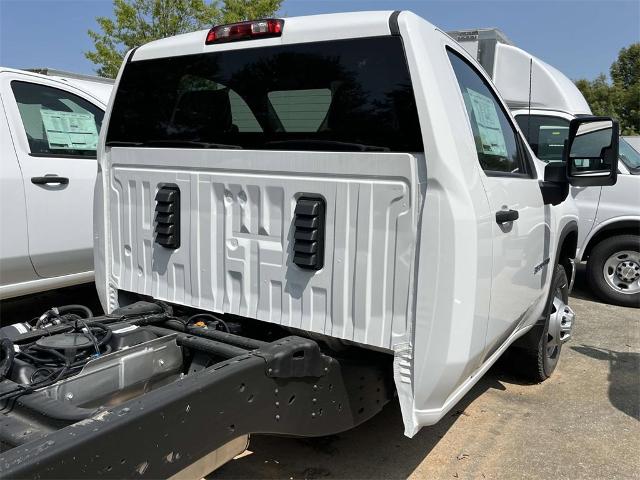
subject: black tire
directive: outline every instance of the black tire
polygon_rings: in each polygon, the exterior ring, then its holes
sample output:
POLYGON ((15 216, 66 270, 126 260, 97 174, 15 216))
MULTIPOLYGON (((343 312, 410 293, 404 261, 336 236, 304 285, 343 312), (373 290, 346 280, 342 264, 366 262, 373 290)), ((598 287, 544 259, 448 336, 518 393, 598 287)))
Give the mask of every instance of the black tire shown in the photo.
POLYGON ((587 263, 587 276, 589 284, 593 291, 599 298, 607 303, 623 306, 640 308, 640 292, 629 294, 615 289, 608 283, 604 273, 605 263, 610 257, 618 252, 629 251, 640 252, 640 236, 631 234, 614 236, 601 241, 592 250, 587 263))
POLYGON ((562 348, 561 344, 550 350, 548 346, 550 316, 553 310, 553 300, 556 294, 561 296, 564 303, 568 303, 569 292, 568 288, 569 284, 565 270, 558 264, 555 269, 545 311, 544 318, 525 335, 518 344, 529 344, 531 348, 516 347, 513 352, 515 357, 517 373, 527 380, 536 383, 542 382, 551 376, 558 364, 562 348))

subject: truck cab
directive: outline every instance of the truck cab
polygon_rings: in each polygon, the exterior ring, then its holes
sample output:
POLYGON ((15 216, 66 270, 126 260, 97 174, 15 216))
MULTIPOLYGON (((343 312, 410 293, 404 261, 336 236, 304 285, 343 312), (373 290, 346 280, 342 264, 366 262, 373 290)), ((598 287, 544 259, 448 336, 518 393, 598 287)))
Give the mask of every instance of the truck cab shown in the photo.
POLYGON ((449 36, 411 11, 347 13, 242 22, 151 42, 128 53, 119 72, 100 141, 94 219, 96 286, 107 315, 81 319, 95 330, 96 344, 86 341, 83 371, 76 375, 62 364, 41 383, 23 383, 33 368, 30 348, 58 348, 84 331, 67 310, 44 314, 26 333, 6 332, 12 344, 28 354, 17 356, 21 376, 9 371, 3 398, 59 416, 60 402, 75 409, 66 413, 67 425, 13 449, 0 458, 6 476, 32 476, 36 467, 40 477, 67 477, 78 467, 89 476, 165 478, 250 433, 314 436, 336 433, 365 422, 397 394, 407 436, 439 421, 510 346, 522 374, 539 383, 552 376, 576 317, 568 304, 568 265, 575 254, 578 216, 568 191, 570 183, 610 184, 615 181, 618 138, 615 120, 582 118, 570 124, 566 165, 545 165, 536 159, 508 108, 479 63, 449 36), (132 346, 147 352, 127 371, 132 346), (44 391, 52 398, 45 406, 29 396, 44 391), (114 382, 103 380, 112 366, 114 382), (563 216, 553 206, 566 205, 563 216))
MULTIPOLYGON (((502 95, 536 156, 546 162, 563 162, 563 151, 571 120, 593 114, 579 89, 562 72, 513 44, 504 33, 496 29, 479 29, 448 32, 478 60, 489 74, 502 95)), ((571 193, 579 210, 579 224, 576 261, 586 263, 589 285, 600 298, 609 303, 640 308, 640 216, 638 206, 640 202, 640 155, 624 138, 620 138, 618 176, 615 186, 572 187, 571 193)))

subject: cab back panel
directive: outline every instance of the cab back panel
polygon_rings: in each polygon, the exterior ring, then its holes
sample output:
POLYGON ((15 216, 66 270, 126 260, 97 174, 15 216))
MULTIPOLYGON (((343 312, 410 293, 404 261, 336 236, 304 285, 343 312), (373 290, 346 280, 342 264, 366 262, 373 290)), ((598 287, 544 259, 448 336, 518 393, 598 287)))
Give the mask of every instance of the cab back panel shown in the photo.
POLYGON ((417 186, 416 156, 394 153, 274 152, 112 148, 111 153, 111 199, 110 203, 112 282, 116 288, 183 305, 244 316, 379 347, 391 348, 395 338, 406 338, 415 247, 417 186), (301 194, 321 195, 326 201, 325 264, 321 271, 304 270, 292 263, 292 222, 296 201, 301 194), (180 189, 180 247, 176 250, 167 249, 154 242, 154 218, 155 194, 159 184, 176 184, 180 189))

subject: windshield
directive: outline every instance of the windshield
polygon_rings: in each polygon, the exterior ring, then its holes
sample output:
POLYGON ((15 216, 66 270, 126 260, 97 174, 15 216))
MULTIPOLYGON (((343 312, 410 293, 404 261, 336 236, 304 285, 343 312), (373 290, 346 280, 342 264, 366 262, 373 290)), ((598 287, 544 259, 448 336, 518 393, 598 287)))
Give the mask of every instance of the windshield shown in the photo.
POLYGON ((536 156, 541 160, 547 162, 562 161, 563 155, 564 142, 568 137, 569 121, 562 118, 542 115, 517 115, 516 120, 536 156))
POLYGON ((640 173, 640 153, 631 146, 625 139, 621 137, 619 145, 619 158, 632 173, 636 174, 640 173))
MULTIPOLYGON (((563 155, 564 143, 568 137, 569 121, 562 118, 544 115, 527 115, 523 114, 516 116, 516 120, 532 149, 538 158, 546 162, 562 161, 563 155)), ((636 174, 640 173, 640 153, 633 148, 624 138, 620 137, 619 146, 619 159, 632 173, 636 174)))
POLYGON ((244 49, 131 62, 125 68, 117 92, 106 139, 107 146, 119 145, 194 148, 225 148, 358 151, 395 151, 418 152, 423 150, 415 101, 401 39, 389 36, 244 49))

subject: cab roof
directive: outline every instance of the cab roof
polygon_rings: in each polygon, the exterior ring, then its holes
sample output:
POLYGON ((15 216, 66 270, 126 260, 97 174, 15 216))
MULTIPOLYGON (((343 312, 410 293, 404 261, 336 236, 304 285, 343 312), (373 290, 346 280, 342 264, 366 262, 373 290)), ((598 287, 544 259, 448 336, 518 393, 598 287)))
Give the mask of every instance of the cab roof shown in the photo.
POLYGON ((31 70, 24 70, 0 66, 0 73, 5 72, 18 74, 31 77, 35 83, 39 79, 44 79, 57 83, 71 86, 83 92, 93 98, 100 108, 104 110, 108 102, 114 86, 114 81, 110 79, 105 79, 101 77, 93 77, 67 72, 49 69, 35 69, 39 71, 46 70, 46 74, 39 73, 31 70), (101 80, 94 80, 99 78, 101 80))
POLYGON ((283 32, 280 37, 250 40, 209 45, 204 45, 209 29, 175 36, 151 42, 140 47, 134 52, 130 60, 135 61, 219 51, 312 42, 364 37, 391 35, 390 22, 392 11, 370 11, 368 12, 353 12, 284 18, 283 32))

